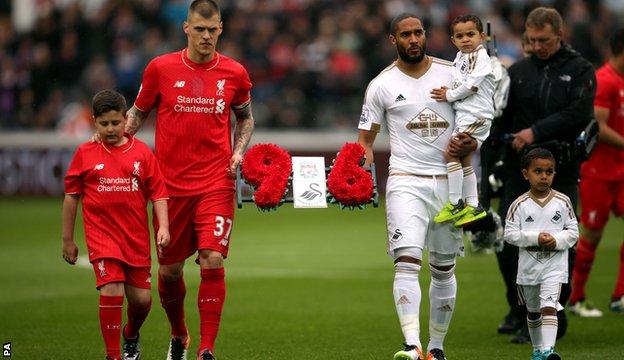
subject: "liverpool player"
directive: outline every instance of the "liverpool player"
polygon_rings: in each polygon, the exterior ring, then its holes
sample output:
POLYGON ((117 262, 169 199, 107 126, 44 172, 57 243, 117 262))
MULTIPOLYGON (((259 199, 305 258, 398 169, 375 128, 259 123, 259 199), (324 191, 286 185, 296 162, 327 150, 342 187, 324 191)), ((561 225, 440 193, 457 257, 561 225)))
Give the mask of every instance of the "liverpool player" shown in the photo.
MULTIPOLYGON (((590 158, 581 168, 580 196, 582 211, 581 219, 584 229, 579 241, 572 279, 571 312, 584 317, 602 317, 602 312, 591 305, 585 298, 585 286, 594 260, 596 249, 602 237, 602 233, 611 212, 621 218, 624 214, 624 29, 621 29, 611 37, 610 44, 613 57, 596 72, 597 90, 594 102, 595 114, 600 126, 600 140, 590 158)), ((620 249, 619 275, 609 308, 613 311, 624 312, 624 243, 620 249)))
POLYGON ((92 103, 95 126, 101 142, 86 142, 77 149, 65 178, 65 198, 63 206, 63 258, 70 264, 76 264, 78 250, 74 238, 74 227, 78 203, 82 197, 82 210, 88 254, 96 275, 96 286, 100 291, 100 301, 99 312, 101 329, 106 348, 107 359, 121 359, 120 348, 121 319, 124 292, 128 300, 127 323, 123 328, 124 345, 123 360, 140 359, 139 330, 151 308, 150 239, 146 207, 148 197, 153 202, 158 228, 156 240, 160 254, 169 242, 166 187, 155 157, 147 146, 130 135, 124 134, 126 102, 122 95, 114 91, 104 90, 94 96, 92 103))
POLYGON ((129 111, 127 131, 134 134, 154 107, 157 113, 155 142, 156 152, 171 198, 168 202, 172 242, 159 259, 159 295, 171 326, 171 338, 167 359, 185 359, 190 340, 185 322, 183 305, 186 292, 183 276, 184 260, 197 252, 201 275, 197 301, 200 319, 200 339, 198 354, 199 359, 213 359, 214 344, 218 331, 225 294, 223 261, 228 253, 234 213, 234 182, 235 172, 252 134, 254 125, 250 103, 251 80, 245 68, 234 60, 217 52, 215 48, 223 27, 219 6, 212 0, 195 0, 190 5, 183 28, 187 38, 187 48, 155 58, 147 65, 135 104, 129 111), (233 145, 231 139, 230 113, 233 109, 236 119, 233 145))

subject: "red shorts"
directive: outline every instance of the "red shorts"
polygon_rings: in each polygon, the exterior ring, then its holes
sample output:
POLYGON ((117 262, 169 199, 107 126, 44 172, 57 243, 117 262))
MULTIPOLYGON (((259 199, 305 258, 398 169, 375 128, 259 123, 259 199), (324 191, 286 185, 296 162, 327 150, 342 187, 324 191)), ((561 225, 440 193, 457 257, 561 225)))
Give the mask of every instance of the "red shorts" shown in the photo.
MULTIPOLYGON (((198 251, 206 249, 217 251, 227 258, 229 246, 230 234, 232 229, 234 214, 234 192, 230 190, 223 190, 213 192, 184 197, 170 197, 168 201, 169 229, 172 242, 163 250, 162 256, 158 258, 159 263, 165 265, 177 263, 183 261, 198 251)), ((157 232, 158 226, 157 221, 154 221, 154 226, 157 232)))
POLYGON ((582 210, 581 215, 581 222, 586 228, 597 230, 604 228, 608 220, 611 210, 618 217, 624 216, 624 181, 612 181, 589 178, 582 178, 580 182, 579 189, 581 206, 582 210))
POLYGON ((136 267, 130 266, 116 259, 106 258, 101 258, 92 262, 96 278, 96 288, 99 290, 103 285, 114 282, 121 282, 142 289, 151 289, 151 270, 150 266, 140 267, 136 267))

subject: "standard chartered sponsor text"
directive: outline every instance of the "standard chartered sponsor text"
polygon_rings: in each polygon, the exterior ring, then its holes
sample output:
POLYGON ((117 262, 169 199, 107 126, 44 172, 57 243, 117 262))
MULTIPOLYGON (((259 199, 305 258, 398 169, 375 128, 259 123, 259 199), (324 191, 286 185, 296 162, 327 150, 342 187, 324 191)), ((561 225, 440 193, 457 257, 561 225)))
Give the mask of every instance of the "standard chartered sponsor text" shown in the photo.
POLYGON ((97 189, 98 192, 127 192, 136 191, 139 189, 133 189, 132 182, 133 184, 132 178, 124 178, 118 177, 114 178, 100 177, 99 182, 100 184, 97 189))
POLYGON ((225 103, 223 99, 219 99, 215 102, 215 98, 199 97, 189 97, 180 95, 176 98, 177 102, 173 108, 175 112, 196 113, 206 113, 210 114, 215 113, 219 114, 223 113, 225 107, 225 103))

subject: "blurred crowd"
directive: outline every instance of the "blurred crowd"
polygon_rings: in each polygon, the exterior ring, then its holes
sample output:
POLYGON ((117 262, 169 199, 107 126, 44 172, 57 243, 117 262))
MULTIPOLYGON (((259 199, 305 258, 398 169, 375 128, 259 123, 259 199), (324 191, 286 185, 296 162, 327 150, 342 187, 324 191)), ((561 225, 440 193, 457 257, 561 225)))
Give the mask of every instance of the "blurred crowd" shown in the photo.
MULTIPOLYGON (((492 24, 499 56, 508 65, 523 55, 520 40, 526 14, 536 6, 545 4, 557 8, 565 20, 565 40, 594 64, 599 66, 608 56, 607 39, 611 31, 624 23, 624 0, 527 1, 523 0, 342 0, 239 0, 221 1, 224 29, 218 47, 219 51, 244 63, 253 81, 254 114, 259 128, 310 128, 336 130, 354 128, 367 83, 394 59, 395 53, 387 40, 389 23, 393 16, 405 11, 419 14, 426 24, 428 53, 452 61, 456 52, 449 41, 448 24, 456 15, 474 13, 492 24)), ((117 88, 132 103, 136 95, 145 65, 156 55, 185 48, 186 41, 182 26, 190 0, 2 0, 0 6, 0 131, 31 129, 52 129, 80 135, 90 131, 89 104, 92 94, 104 88, 117 88)))

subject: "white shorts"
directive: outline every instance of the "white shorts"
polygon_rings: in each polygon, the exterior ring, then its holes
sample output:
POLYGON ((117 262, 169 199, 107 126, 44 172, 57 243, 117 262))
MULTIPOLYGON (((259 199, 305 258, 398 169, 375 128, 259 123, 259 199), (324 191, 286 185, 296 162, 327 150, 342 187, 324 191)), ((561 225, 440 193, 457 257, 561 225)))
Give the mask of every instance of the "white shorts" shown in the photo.
POLYGON ((463 256, 464 247, 461 229, 456 228, 450 223, 436 224, 433 219, 448 200, 448 182, 446 178, 437 177, 433 178, 405 175, 389 175, 386 190, 386 206, 388 241, 388 254, 393 257, 394 250, 407 247, 416 247, 422 249, 426 247, 431 251, 441 254, 452 254, 458 256, 463 256))
POLYGON ((563 306, 558 302, 561 288, 561 283, 554 281, 549 281, 536 285, 518 285, 519 304, 521 305, 525 304, 528 312, 539 313, 542 308, 549 307, 555 308, 558 311, 563 310, 563 306))
POLYGON ((471 114, 463 112, 457 112, 455 120, 455 127, 454 134, 461 133, 466 133, 479 142, 479 146, 489 136, 492 120, 483 118, 476 118, 471 114))

